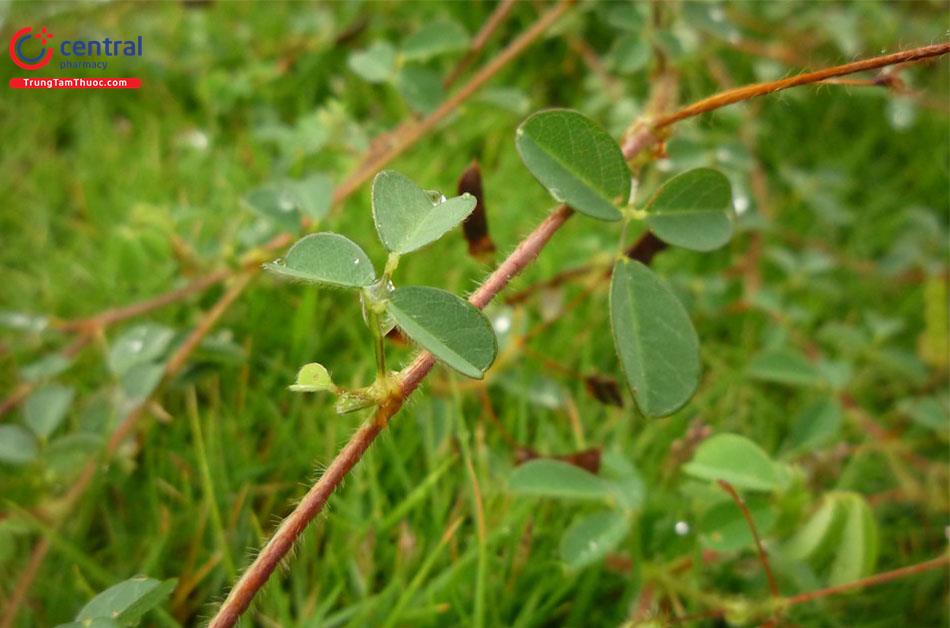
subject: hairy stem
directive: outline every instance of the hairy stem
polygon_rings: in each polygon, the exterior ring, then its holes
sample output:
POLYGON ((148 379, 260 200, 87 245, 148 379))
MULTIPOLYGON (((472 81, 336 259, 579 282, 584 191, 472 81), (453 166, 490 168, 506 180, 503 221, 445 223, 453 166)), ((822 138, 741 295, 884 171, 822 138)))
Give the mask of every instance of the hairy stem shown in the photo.
POLYGON ((874 57, 774 81, 754 84, 722 92, 694 103, 671 114, 659 117, 653 124, 653 128, 661 129, 686 118, 702 114, 735 103, 797 86, 814 83, 841 76, 897 64, 907 63, 944 55, 950 52, 950 42, 916 48, 896 53, 874 57))

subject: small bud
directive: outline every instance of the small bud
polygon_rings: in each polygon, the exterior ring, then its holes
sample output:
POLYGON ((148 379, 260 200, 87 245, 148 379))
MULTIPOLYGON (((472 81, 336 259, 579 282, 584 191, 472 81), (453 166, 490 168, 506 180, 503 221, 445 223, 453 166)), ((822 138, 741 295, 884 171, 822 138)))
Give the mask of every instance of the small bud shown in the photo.
POLYGON ((326 368, 322 365, 318 363, 310 363, 302 366, 297 375, 296 383, 290 386, 290 390, 297 392, 316 392, 327 391, 334 392, 338 389, 333 382, 326 368))

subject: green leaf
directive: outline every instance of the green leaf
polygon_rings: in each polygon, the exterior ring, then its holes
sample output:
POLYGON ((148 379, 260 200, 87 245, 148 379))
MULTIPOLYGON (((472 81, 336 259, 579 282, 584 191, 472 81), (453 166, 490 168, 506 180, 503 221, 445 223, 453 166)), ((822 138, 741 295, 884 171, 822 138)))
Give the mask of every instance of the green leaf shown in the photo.
POLYGON ((646 20, 644 13, 642 4, 635 2, 624 2, 611 2, 595 5, 601 17, 609 24, 615 28, 633 33, 642 38, 643 34, 643 25, 646 20))
POLYGON ((829 585, 834 586, 850 582, 871 574, 876 562, 878 550, 877 528, 870 508, 862 496, 855 493, 846 493, 839 496, 844 510, 844 521, 834 560, 829 575, 829 585))
POLYGON ((611 325, 615 344, 626 378, 643 413, 655 417, 669 415, 685 404, 697 389, 701 369, 698 338, 686 311, 669 287, 641 262, 621 259, 614 266, 610 296, 611 325))
POLYGON ((80 621, 75 621, 57 625, 56 628, 115 628, 121 625, 111 618, 101 617, 97 617, 97 618, 80 621))
POLYGON ((468 193, 449 199, 434 199, 432 194, 419 188, 412 180, 397 172, 388 169, 377 174, 373 181, 372 192, 373 217, 379 237, 387 249, 395 253, 404 254, 418 249, 436 240, 461 222, 475 209, 476 198, 468 193))
POLYGON ((290 192, 294 195, 297 209, 302 214, 316 221, 325 218, 331 207, 333 184, 329 176, 323 173, 314 173, 302 180, 289 182, 290 192))
POLYGON ((799 560, 812 559, 818 561, 830 554, 839 538, 841 529, 844 523, 843 510, 839 501, 832 494, 823 499, 821 505, 808 520, 785 545, 784 550, 788 557, 799 560))
MULTIPOLYGON (((705 547, 721 552, 732 551, 753 546, 754 538, 742 511, 732 500, 716 503, 703 516, 698 527, 701 532, 701 539, 705 547)), ((757 499, 753 496, 745 500, 757 528, 763 535, 775 522, 775 514, 767 499, 757 499)))
POLYGON ((615 451, 610 451, 603 454, 601 472, 605 478, 609 478, 614 485, 614 494, 620 507, 627 510, 636 510, 641 508, 646 497, 646 487, 641 475, 623 454, 615 451))
POLYGON ((396 49, 386 41, 375 41, 367 49, 355 52, 349 56, 348 65, 354 72, 364 79, 372 83, 382 83, 390 80, 395 73, 396 61, 396 49))
POLYGON ((578 518, 571 525, 562 537, 559 548, 561 557, 570 569, 581 569, 604 558, 609 552, 616 548, 626 535, 629 529, 629 520, 622 513, 614 511, 604 511, 578 518))
POLYGON ((699 251, 709 251, 720 247, 727 243, 731 237, 733 229, 730 216, 732 205, 732 194, 729 180, 719 171, 707 168, 697 168, 683 173, 670 179, 656 192, 647 206, 648 215, 647 222, 652 231, 661 239, 669 244, 699 251))
POLYGON ((295 384, 289 386, 289 389, 296 392, 310 392, 335 391, 336 387, 333 383, 330 375, 326 368, 321 364, 317 363, 308 363, 302 367, 298 372, 295 384))
POLYGON ((172 592, 177 581, 173 579, 164 581, 143 577, 134 577, 111 587, 100 593, 82 608, 76 617, 77 622, 99 618, 108 618, 116 620, 120 625, 135 625, 145 613, 162 603, 172 592))
POLYGON ((404 60, 426 60, 450 52, 465 50, 469 44, 469 35, 459 23, 452 20, 441 19, 428 22, 417 31, 404 40, 401 53, 404 60))
POLYGON ((30 462, 36 457, 38 450, 35 437, 30 431, 19 425, 0 425, 0 462, 12 465, 22 465, 30 462))
POLYGON ((445 98, 444 89, 440 75, 431 69, 415 65, 408 65, 401 70, 396 79, 396 85, 398 90, 412 110, 420 113, 427 114, 438 108, 445 98))
POLYGON ((623 74, 632 74, 645 68, 651 60, 652 50, 649 41, 640 34, 626 33, 617 38, 608 58, 616 72, 623 74))
POLYGON ((749 439, 733 434, 724 433, 715 435, 700 444, 692 460, 682 468, 688 474, 694 477, 712 481, 725 480, 737 488, 762 491, 773 491, 783 487, 783 477, 777 466, 761 448, 749 439))
POLYGON ((751 360, 747 368, 747 373, 753 378, 765 381, 793 386, 814 387, 823 385, 825 381, 820 372, 805 356, 795 351, 784 349, 768 351, 760 354, 751 360))
POLYGON ((614 495, 615 487, 613 483, 568 463, 552 459, 534 459, 516 468, 510 477, 509 487, 512 492, 528 495, 558 498, 597 500, 607 500, 614 495))
POLYGON ((616 205, 627 203, 630 193, 631 175, 619 146, 600 126, 578 112, 561 109, 554 109, 533 114, 519 126, 516 136, 516 145, 523 162, 555 199, 587 215, 604 220, 619 220, 622 216, 616 205))
POLYGON ((898 405, 899 411, 908 416, 916 423, 942 434, 946 434, 950 429, 950 397, 942 396, 931 396, 902 400, 898 405))
POLYGON ((297 231, 300 227, 300 214, 298 208, 298 200, 291 186, 284 182, 270 182, 251 190, 244 197, 244 202, 249 208, 272 224, 286 231, 297 231))
POLYGON ((59 481, 78 472, 85 463, 100 450, 104 443, 101 436, 87 432, 76 432, 53 438, 45 448, 43 454, 43 462, 46 472, 59 481))
POLYGON ((24 420, 37 437, 45 439, 56 430, 64 418, 73 400, 75 391, 71 388, 57 384, 50 384, 37 390, 26 400, 23 410, 24 420))
POLYGON ((121 376, 134 366, 141 364, 155 361, 163 356, 174 337, 174 332, 171 328, 161 325, 150 323, 146 323, 133 327, 125 332, 114 342, 109 351, 107 359, 110 370, 115 374, 121 376))
POLYGON ((834 398, 827 398, 806 406, 794 419, 786 446, 793 453, 812 451, 827 444, 831 443, 840 431, 842 420, 842 410, 839 403, 834 398))
POLYGON ((285 260, 265 264, 264 268, 279 275, 311 283, 326 284, 339 287, 359 288, 371 285, 376 281, 376 273, 371 261, 363 250, 356 244, 344 236, 333 233, 317 233, 306 236, 294 244, 288 252, 285 260))
POLYGON ((448 292, 435 288, 414 286, 395 289, 387 302, 387 311, 406 335, 449 366, 467 376, 480 379, 495 359, 497 348, 496 337, 489 321, 479 310, 466 301, 448 292))
POLYGON ((147 363, 136 365, 124 373, 120 381, 120 387, 128 400, 139 401, 147 399, 160 383, 164 375, 164 365, 157 363, 147 363))
POLYGON ((73 360, 64 356, 60 353, 53 353, 43 357, 22 368, 20 373, 23 379, 30 382, 35 382, 50 378, 60 374, 69 368, 72 364, 73 360))

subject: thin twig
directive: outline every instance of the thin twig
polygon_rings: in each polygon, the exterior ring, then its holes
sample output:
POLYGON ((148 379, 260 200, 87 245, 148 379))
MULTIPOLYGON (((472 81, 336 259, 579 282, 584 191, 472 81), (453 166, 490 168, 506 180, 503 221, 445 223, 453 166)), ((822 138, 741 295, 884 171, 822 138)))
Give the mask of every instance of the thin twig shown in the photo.
MULTIPOLYGON (((778 599, 776 608, 785 608, 805 603, 857 589, 876 586, 922 572, 950 566, 950 555, 945 555, 934 559, 884 572, 850 582, 778 599)), ((720 607, 684 616, 669 619, 670 624, 691 624, 701 619, 706 619, 725 616, 726 611, 720 607)))
POLYGON ((16 584, 0 621, 0 628, 9 628, 13 625, 19 605, 23 602, 29 589, 39 570, 50 548, 50 539, 44 535, 34 547, 27 565, 16 584))
POLYGON ((661 129, 686 118, 702 114, 735 103, 789 88, 868 70, 941 56, 950 52, 950 44, 946 43, 915 48, 896 53, 875 57, 778 80, 750 85, 719 93, 683 108, 671 114, 658 118, 652 125, 654 129, 661 129))
POLYGON ((196 279, 184 286, 131 305, 107 310, 92 317, 62 323, 57 327, 62 331, 72 331, 85 332, 97 330, 127 319, 139 316, 184 299, 228 278, 233 274, 233 270, 225 268, 213 272, 196 279))
POLYGON ((809 602, 817 599, 834 595, 848 591, 882 584, 911 575, 935 569, 947 567, 950 563, 950 555, 946 555, 916 564, 873 575, 862 579, 785 598, 785 603, 789 605, 796 605, 809 602))
POLYGON ((731 484, 725 480, 719 479, 717 482, 730 496, 740 509, 753 536, 758 552, 759 559, 765 571, 770 591, 773 598, 777 598, 781 596, 780 590, 772 570, 755 523, 747 506, 744 501, 731 484))
POLYGON ((446 78, 443 83, 443 87, 447 89, 460 77, 485 46, 491 37, 504 21, 516 3, 516 0, 502 0, 496 7, 472 41, 464 56, 446 78))

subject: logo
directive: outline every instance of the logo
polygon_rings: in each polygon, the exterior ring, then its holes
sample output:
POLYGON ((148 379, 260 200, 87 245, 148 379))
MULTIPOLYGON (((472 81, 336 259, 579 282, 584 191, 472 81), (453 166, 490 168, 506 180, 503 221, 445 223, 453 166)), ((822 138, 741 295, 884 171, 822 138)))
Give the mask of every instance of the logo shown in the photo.
POLYGON ((26 70, 36 70, 48 64, 53 56, 53 47, 44 47, 55 36, 48 32, 46 27, 42 27, 40 33, 32 34, 32 27, 25 27, 14 34, 10 42, 10 56, 16 65, 26 70), (23 51, 24 43, 33 38, 37 39, 43 47, 37 55, 29 56, 23 51))

